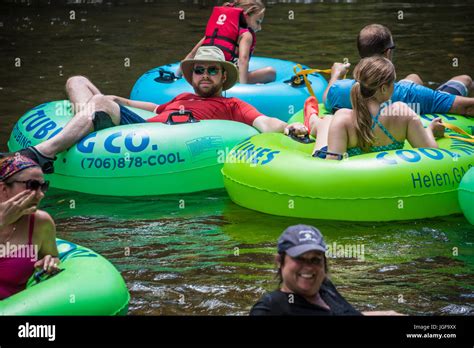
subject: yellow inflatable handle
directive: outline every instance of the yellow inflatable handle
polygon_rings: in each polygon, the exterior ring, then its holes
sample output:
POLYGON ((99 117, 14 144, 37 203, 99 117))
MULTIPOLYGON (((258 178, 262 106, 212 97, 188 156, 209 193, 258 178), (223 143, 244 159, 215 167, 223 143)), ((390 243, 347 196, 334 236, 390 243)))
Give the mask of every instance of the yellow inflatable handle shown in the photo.
MULTIPOLYGON (((297 85, 301 84, 301 78, 303 78, 303 80, 310 94, 314 97, 314 92, 312 87, 308 80, 307 76, 316 72, 325 74, 329 74, 331 73, 331 69, 303 69, 302 65, 301 64, 296 64, 293 68, 294 73, 295 71, 295 77, 294 81, 297 85), (298 67, 301 71, 297 71, 298 67)), ((345 79, 346 77, 347 73, 344 77, 345 79)))
POLYGON ((293 69, 295 74, 294 84, 301 84, 301 78, 302 78, 311 96, 315 96, 314 92, 307 78, 307 75, 317 72, 318 73, 322 73, 329 74, 331 73, 331 69, 303 69, 301 65, 302 64, 296 64, 293 69), (296 71, 299 67, 300 71, 296 71))
POLYGON ((446 138, 450 138, 459 140, 470 143, 474 143, 474 136, 468 133, 462 129, 452 124, 448 123, 443 123, 443 124, 446 128, 450 129, 455 132, 462 135, 467 136, 467 137, 468 138, 459 136, 451 135, 445 135, 446 138))

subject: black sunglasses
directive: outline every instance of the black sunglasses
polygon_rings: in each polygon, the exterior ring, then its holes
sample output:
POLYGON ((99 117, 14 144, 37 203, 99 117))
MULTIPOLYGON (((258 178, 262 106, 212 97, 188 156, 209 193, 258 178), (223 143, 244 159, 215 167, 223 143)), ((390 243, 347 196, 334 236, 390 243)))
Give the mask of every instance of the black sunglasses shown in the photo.
POLYGON ((26 184, 26 189, 29 190, 38 191, 36 190, 41 189, 42 192, 45 193, 48 191, 49 187, 49 181, 46 181, 42 183, 40 181, 36 180, 28 180, 24 181, 12 181, 7 184, 20 183, 26 184))
POLYGON ((323 259, 323 258, 318 257, 314 257, 309 259, 307 259, 303 257, 293 257, 293 261, 294 260, 301 264, 302 263, 310 265, 319 265, 322 263, 323 259))
POLYGON ((193 70, 193 72, 197 75, 202 75, 207 71, 210 76, 214 76, 218 74, 220 70, 219 68, 215 66, 212 66, 207 68, 203 67, 195 67, 193 70))

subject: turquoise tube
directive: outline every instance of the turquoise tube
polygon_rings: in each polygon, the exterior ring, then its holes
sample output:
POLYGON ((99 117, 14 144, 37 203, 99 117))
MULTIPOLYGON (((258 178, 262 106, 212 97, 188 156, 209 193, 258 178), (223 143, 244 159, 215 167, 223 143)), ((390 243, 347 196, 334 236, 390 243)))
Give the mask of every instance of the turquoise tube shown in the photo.
MULTIPOLYGON (((294 68, 297 63, 278 59, 259 57, 251 57, 249 64, 250 71, 270 66, 276 69, 277 74, 275 82, 263 84, 242 84, 238 83, 232 88, 225 92, 225 96, 238 98, 256 107, 262 114, 286 121, 298 110, 302 108, 309 93, 304 83, 297 86, 291 83, 291 79, 294 75, 294 68)), ((159 104, 166 103, 181 93, 194 93, 193 89, 184 78, 178 78, 174 75, 179 66, 179 62, 158 67, 146 72, 136 81, 131 93, 131 99, 152 102, 159 104)), ((318 100, 322 100, 323 93, 327 86, 327 82, 322 75, 316 73, 308 75, 308 79, 318 100)), ((309 69, 306 65, 302 69, 309 69)))

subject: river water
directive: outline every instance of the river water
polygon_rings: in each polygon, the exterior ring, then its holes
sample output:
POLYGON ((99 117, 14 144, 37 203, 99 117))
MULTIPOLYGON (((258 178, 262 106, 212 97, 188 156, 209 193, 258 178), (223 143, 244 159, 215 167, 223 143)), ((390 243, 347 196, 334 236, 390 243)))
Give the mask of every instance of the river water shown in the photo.
MULTIPOLYGON (((110 260, 122 272, 131 293, 130 315, 246 315, 251 306, 263 293, 276 288, 274 258, 276 239, 287 226, 298 223, 312 224, 322 231, 328 244, 334 247, 352 245, 362 248, 358 258, 329 258, 330 275, 342 294, 359 310, 379 310, 392 309, 407 314, 474 314, 474 229, 462 215, 407 222, 371 223, 295 219, 261 214, 235 205, 222 190, 175 196, 128 198, 100 197, 52 189, 41 206, 55 218, 59 237, 90 247, 110 260)), ((64 99, 64 84, 68 76, 80 74, 88 76, 107 94, 128 96, 136 79, 150 68, 182 59, 201 36, 213 1, 107 1, 78 5, 70 1, 54 2, 30 0, 28 5, 5 0, 0 7, 0 150, 6 150, 6 142, 16 120, 29 109, 46 101, 64 99), (123 66, 126 58, 131 62, 129 67, 123 66)), ((258 34, 257 55, 293 60, 313 67, 327 68, 336 60, 357 61, 355 37, 364 25, 376 22, 387 25, 393 32, 397 46, 395 60, 399 78, 416 71, 429 86, 435 87, 452 76, 467 73, 474 74, 473 4, 465 1, 412 3, 371 1, 357 2, 272 1, 268 6, 262 32, 258 34)))

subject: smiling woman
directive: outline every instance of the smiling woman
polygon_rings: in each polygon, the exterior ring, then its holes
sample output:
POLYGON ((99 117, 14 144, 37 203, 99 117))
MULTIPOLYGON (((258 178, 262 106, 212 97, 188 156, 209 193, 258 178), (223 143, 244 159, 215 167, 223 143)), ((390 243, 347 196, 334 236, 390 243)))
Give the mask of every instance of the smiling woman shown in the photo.
POLYGON ((295 225, 287 228, 280 237, 278 241, 278 253, 276 260, 278 267, 278 275, 280 282, 280 289, 274 291, 263 296, 251 309, 250 315, 313 315, 317 316, 334 315, 398 315, 393 311, 360 312, 347 302, 327 277, 328 268, 326 256, 326 245, 320 231, 313 226, 303 225, 295 225))
POLYGON ((289 226, 278 239, 278 254, 276 258, 278 266, 278 275, 280 279, 280 289, 267 294, 255 304, 251 310, 250 315, 358 315, 362 314, 349 304, 338 292, 335 287, 327 277, 327 264, 325 255, 326 247, 322 234, 315 227, 304 225, 289 226))

